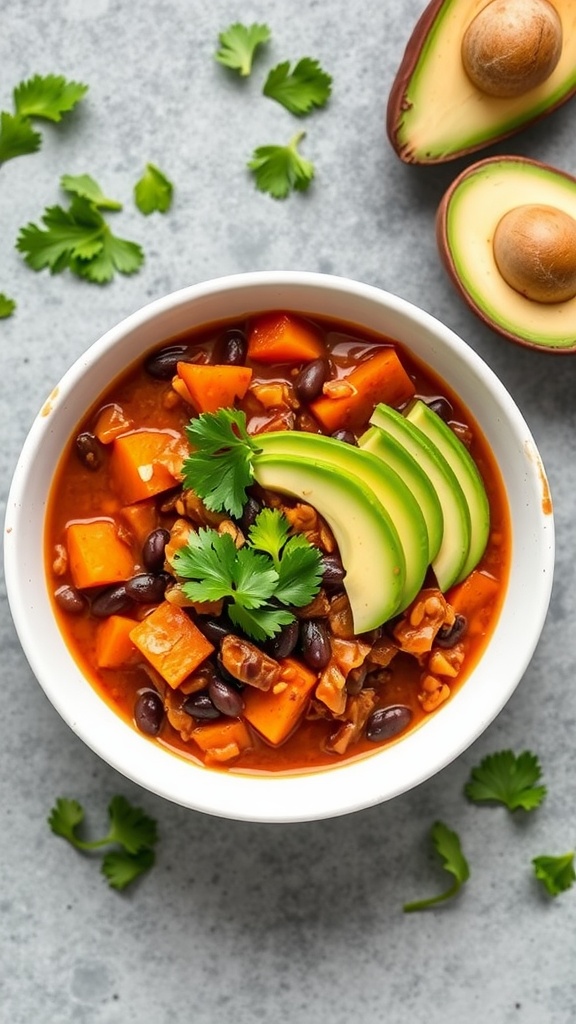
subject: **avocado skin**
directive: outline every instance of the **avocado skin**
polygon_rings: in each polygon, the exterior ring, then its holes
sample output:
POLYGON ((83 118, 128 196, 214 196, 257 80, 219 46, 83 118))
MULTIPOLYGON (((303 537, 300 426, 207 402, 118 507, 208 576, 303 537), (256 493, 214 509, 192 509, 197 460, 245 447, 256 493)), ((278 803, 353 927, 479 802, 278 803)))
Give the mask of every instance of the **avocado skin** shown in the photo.
MULTIPOLYGON (((424 47, 448 8, 455 2, 465 4, 470 0, 431 0, 417 21, 407 44, 389 94, 386 111, 386 135, 397 156, 406 164, 431 164, 444 163, 468 155, 514 135, 528 125, 544 118, 564 104, 576 93, 576 79, 567 83, 564 91, 557 94, 544 109, 533 113, 529 107, 515 124, 493 129, 493 133, 474 142, 462 143, 455 139, 450 148, 442 152, 417 152, 410 143, 401 137, 404 114, 414 106, 410 96, 410 87, 424 47)), ((478 12, 478 6, 470 14, 470 21, 478 12)), ((480 98, 482 93, 472 86, 480 98)), ((456 59, 461 60, 459 50, 456 59)))

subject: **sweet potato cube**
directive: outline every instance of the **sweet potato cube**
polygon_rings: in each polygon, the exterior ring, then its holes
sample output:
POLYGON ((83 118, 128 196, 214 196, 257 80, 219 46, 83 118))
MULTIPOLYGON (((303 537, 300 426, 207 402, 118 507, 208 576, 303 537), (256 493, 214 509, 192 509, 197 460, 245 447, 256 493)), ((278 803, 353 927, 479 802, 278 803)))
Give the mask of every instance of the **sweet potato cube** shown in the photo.
POLYGON ((350 387, 349 393, 339 397, 330 397, 326 394, 322 395, 309 404, 314 416, 325 429, 331 433, 338 429, 352 429, 360 426, 368 420, 376 405, 381 402, 394 407, 401 405, 415 394, 415 385, 405 370, 395 350, 391 347, 385 347, 361 363, 344 378, 344 382, 350 387))
POLYGON ((110 463, 110 467, 116 488, 124 504, 128 505, 151 497, 176 486, 183 459, 188 451, 186 443, 182 437, 175 437, 173 432, 158 430, 140 430, 117 437, 113 442, 110 463))
POLYGON ((109 669, 121 668, 135 663, 139 656, 136 648, 130 637, 130 633, 135 625, 134 620, 122 615, 111 615, 99 624, 96 639, 96 660, 98 667, 109 669))
POLYGON ((223 763, 233 759, 253 745, 248 728, 241 719, 226 718, 200 725, 192 731, 191 737, 205 754, 207 763, 223 763))
POLYGON ((66 530, 66 544, 69 566, 74 585, 80 589, 108 585, 124 581, 134 575, 135 565, 130 548, 120 539, 115 521, 108 519, 70 523, 66 530))
POLYGON ((326 355, 326 348, 322 338, 315 327, 304 320, 290 313, 282 312, 272 312, 257 317, 253 322, 248 339, 248 357, 256 362, 269 364, 282 363, 298 364, 311 361, 326 355))
POLYGON ((132 629, 129 637, 141 653, 171 687, 176 688, 215 650, 213 646, 180 608, 165 601, 132 629))
POLYGON ((119 514, 124 524, 128 527, 138 546, 141 547, 149 534, 158 527, 158 513, 154 503, 150 501, 145 501, 125 506, 121 508, 119 514))
POLYGON ((237 399, 243 398, 247 391, 252 378, 252 370, 246 366, 226 365, 211 365, 180 362, 176 365, 178 376, 184 383, 191 402, 197 412, 214 412, 221 408, 233 407, 237 399))
POLYGON ((317 682, 317 675, 306 667, 294 659, 286 658, 281 661, 282 669, 279 682, 267 691, 256 690, 252 687, 247 687, 243 694, 245 701, 244 717, 272 746, 278 746, 288 738, 298 723, 305 710, 312 691, 317 682))

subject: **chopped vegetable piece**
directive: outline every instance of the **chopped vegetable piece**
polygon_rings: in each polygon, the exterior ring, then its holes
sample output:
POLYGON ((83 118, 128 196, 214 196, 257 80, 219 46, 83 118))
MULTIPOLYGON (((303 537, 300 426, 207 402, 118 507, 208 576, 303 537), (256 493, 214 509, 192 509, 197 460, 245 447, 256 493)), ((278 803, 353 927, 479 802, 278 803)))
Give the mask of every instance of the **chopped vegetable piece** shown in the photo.
POLYGON ((134 627, 134 620, 120 615, 111 615, 99 624, 96 641, 96 662, 99 668, 111 669, 118 668, 134 663, 137 659, 137 650, 130 637, 130 633, 134 627))
POLYGON ((216 61, 238 72, 241 76, 246 77, 251 73, 254 57, 258 46, 267 42, 270 38, 271 33, 267 25, 254 23, 248 26, 240 23, 234 23, 218 35, 220 47, 216 54, 216 61))
POLYGON ((72 110, 88 91, 88 85, 72 81, 67 81, 63 76, 55 75, 36 75, 20 84, 14 89, 14 102, 17 114, 23 117, 33 117, 47 119, 54 122, 59 122, 63 114, 72 110))
POLYGON ((574 851, 563 855, 557 856, 541 855, 532 860, 535 877, 542 882, 547 891, 551 896, 555 896, 571 888, 576 880, 576 873, 574 867, 574 851))
POLYGON ((535 786, 541 777, 541 768, 537 757, 528 750, 517 756, 509 749, 485 757, 480 764, 472 769, 470 779, 464 790, 465 794, 471 801, 479 803, 487 802, 503 804, 511 811, 521 808, 527 811, 533 810, 540 805, 547 792, 545 785, 535 786))
POLYGON ((305 132, 299 132, 284 146, 274 144, 262 146, 255 149, 252 158, 247 165, 254 175, 257 188, 263 192, 269 193, 274 199, 285 199, 291 191, 306 191, 316 174, 313 164, 302 157, 297 148, 305 136, 305 132))
POLYGON ((121 407, 115 403, 110 403, 102 408, 98 416, 93 432, 96 438, 103 444, 108 444, 121 434, 125 433, 133 427, 133 422, 126 418, 121 407))
POLYGON ((113 443, 110 461, 111 472, 122 500, 127 505, 150 497, 172 488, 178 483, 186 446, 184 440, 171 431, 153 430, 139 430, 117 437, 113 443))
POLYGON ((263 90, 264 95, 277 101, 292 113, 298 116, 306 115, 315 107, 323 107, 329 99, 331 93, 332 77, 322 70, 318 61, 308 57, 304 57, 296 63, 291 71, 289 61, 281 63, 269 71, 263 90))
POLYGON ((252 378, 252 370, 246 366, 224 365, 210 365, 180 362, 176 365, 178 374, 183 381, 197 412, 214 412, 221 408, 233 407, 236 399, 244 398, 252 378))
POLYGON ((13 314, 16 308, 16 302, 2 293, 0 293, 0 319, 8 318, 13 314))
POLYGON ((268 691, 258 690, 252 687, 244 689, 245 706, 244 717, 272 746, 277 746, 284 742, 296 727, 305 711, 313 689, 317 681, 317 674, 295 659, 285 658, 280 662, 282 669, 279 682, 268 691))
POLYGON ((192 731, 191 737, 203 751, 210 753, 213 761, 229 760, 253 746, 249 731, 243 721, 239 719, 223 718, 217 721, 200 725, 192 731), (218 752, 225 755, 219 757, 218 752))
POLYGON ((173 689, 177 688, 214 650, 213 646, 193 623, 184 611, 168 602, 164 601, 130 632, 130 638, 137 648, 173 689))
POLYGON ((171 208, 173 194, 173 184, 160 169, 151 163, 147 163, 144 174, 134 187, 134 196, 136 205, 142 214, 148 215, 154 212, 165 213, 171 208))
POLYGON ((362 362, 343 379, 349 388, 348 393, 334 397, 324 394, 310 403, 311 411, 320 424, 330 433, 340 429, 351 429, 358 427, 368 419, 379 402, 395 407, 401 405, 415 394, 415 385, 404 369, 395 350, 391 346, 377 352, 362 362))
POLYGON ((17 157, 35 152, 40 148, 42 138, 40 133, 34 130, 28 119, 8 112, 1 112, 0 117, 0 164, 17 157))
POLYGON ((473 570, 463 581, 452 588, 446 595, 448 601, 456 613, 464 615, 467 619, 471 619, 484 608, 489 609, 499 593, 499 581, 487 572, 480 570, 473 570))
POLYGON ((282 312, 271 312, 256 318, 252 323, 248 339, 248 357, 253 361, 272 365, 279 363, 298 364, 312 361, 326 355, 325 344, 315 328, 304 320, 294 314, 282 312))
POLYGON ((158 527, 158 514, 155 505, 149 502, 138 502, 131 505, 128 505, 120 509, 119 514, 120 519, 125 523, 136 541, 139 548, 142 548, 143 544, 150 533, 158 527))
POLYGON ((408 913, 426 909, 455 896, 470 876, 469 866, 462 852, 459 836, 440 821, 438 821, 432 826, 431 837, 436 850, 442 859, 444 869, 454 876, 454 883, 443 894, 405 904, 403 910, 408 913))
POLYGON ((135 564, 131 550, 119 537, 117 524, 111 519, 97 519, 89 521, 69 524, 66 531, 66 544, 70 570, 74 584, 79 589, 108 585, 124 581, 134 574, 135 564))

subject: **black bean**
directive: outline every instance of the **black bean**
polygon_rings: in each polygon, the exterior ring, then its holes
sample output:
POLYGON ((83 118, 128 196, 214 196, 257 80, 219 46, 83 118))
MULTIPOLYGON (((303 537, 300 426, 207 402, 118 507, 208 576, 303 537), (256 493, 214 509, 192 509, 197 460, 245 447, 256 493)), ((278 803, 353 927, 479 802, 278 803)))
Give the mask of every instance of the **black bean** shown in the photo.
POLYGON ((220 619, 213 619, 198 617, 197 626, 208 640, 215 645, 218 646, 221 642, 232 630, 230 624, 224 620, 220 619))
POLYGON ((274 637, 267 641, 265 646, 266 652, 275 659, 288 657, 295 649, 299 639, 299 622, 295 620, 282 628, 274 637))
POLYGON ((436 636, 434 644, 442 648, 451 648, 460 640, 466 631, 467 627, 467 620, 465 616, 457 613, 454 622, 451 626, 442 626, 436 636))
POLYGON ((322 586, 329 590, 340 589, 345 578, 346 572, 339 557, 335 555, 328 555, 326 554, 321 557, 322 579, 322 586))
POLYGON ((243 532, 247 534, 250 528, 254 523, 263 506, 255 497, 249 495, 243 509, 242 515, 239 521, 240 526, 243 532))
POLYGON ((128 610, 134 603, 127 593, 125 584, 118 584, 108 588, 100 593, 92 602, 91 607, 91 611, 93 615, 100 618, 104 618, 114 614, 118 614, 128 610))
POLYGON ((302 403, 307 403, 312 401, 320 395, 324 384, 328 378, 330 373, 330 368, 328 362, 325 358, 318 358, 305 365, 294 379, 294 390, 297 397, 302 403))
POLYGON ((73 586, 66 584, 61 586, 55 591, 54 596, 56 602, 62 610, 70 614, 80 614, 87 606, 86 598, 73 586))
POLYGON ((146 358, 144 365, 146 372, 155 379, 166 380, 170 380, 176 373, 177 363, 181 361, 189 361, 189 351, 187 345, 179 345, 175 344, 163 348, 153 353, 146 358))
POLYGON ((426 404, 441 418, 446 422, 448 422, 453 419, 454 415, 453 407, 452 406, 448 399, 443 396, 438 396, 425 399, 426 404))
POLYGON ((244 365, 247 353, 247 341, 246 337, 242 331, 236 328, 232 328, 223 334, 216 343, 213 354, 213 362, 217 364, 240 365, 244 365))
POLYGON ((366 727, 366 738, 373 742, 383 742, 399 734, 410 724, 412 717, 412 712, 409 707, 402 705, 394 705, 377 709, 370 714, 366 727))
POLYGON ((94 434, 88 431, 82 431, 77 435, 75 443, 77 453, 80 460, 86 468, 92 471, 97 471, 102 465, 104 458, 104 447, 94 434))
POLYGON ((159 527, 149 533, 144 542, 142 550, 142 558, 144 566, 149 572, 158 572, 163 568, 165 556, 165 548, 170 538, 170 534, 168 530, 159 527))
POLYGON ((157 736, 160 731, 164 718, 164 708, 162 699, 158 691, 147 689, 138 693, 134 707, 134 717, 135 723, 139 730, 144 733, 151 736, 157 736))
POLYGON ((163 599, 167 584, 167 574, 156 575, 152 573, 140 573, 127 580, 125 584, 125 590, 129 598, 138 603, 143 604, 154 604, 158 603, 163 599))
POLYGON ((231 717, 238 717, 244 709, 244 701, 241 695, 237 689, 223 679, 215 675, 210 681, 208 689, 208 695, 216 709, 226 716, 231 717))
POLYGON ((220 717, 220 712, 215 706, 206 692, 198 692, 190 695, 184 702, 182 706, 184 711, 191 716, 200 720, 213 720, 220 717))
POLYGON ((325 668, 331 659, 331 649, 328 630, 324 623, 318 620, 311 619, 302 621, 300 635, 302 656, 308 667, 317 670, 325 668))
POLYGON ((355 436, 352 431, 344 429, 335 430, 331 435, 333 438, 342 442, 353 446, 357 446, 357 440, 355 436))

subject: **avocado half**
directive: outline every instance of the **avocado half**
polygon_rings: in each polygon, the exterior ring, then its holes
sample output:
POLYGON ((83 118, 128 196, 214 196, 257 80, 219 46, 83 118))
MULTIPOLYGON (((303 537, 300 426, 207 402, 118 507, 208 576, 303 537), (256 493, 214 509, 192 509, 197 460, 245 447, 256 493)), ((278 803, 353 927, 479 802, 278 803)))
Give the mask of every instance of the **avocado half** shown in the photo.
POLYGON ((558 209, 576 220, 576 178, 539 161, 513 156, 503 156, 479 161, 460 174, 444 194, 436 214, 436 238, 441 258, 453 284, 470 307, 486 324, 503 336, 524 346, 559 354, 576 352, 576 297, 563 302, 543 303, 527 298, 506 283, 498 268, 493 251, 494 234, 502 217, 511 210, 524 205, 543 205, 558 209))
POLYGON ((523 126, 548 114, 567 101, 576 91, 576 11, 573 0, 552 0, 562 24, 563 45, 559 61, 552 73, 542 84, 517 97, 503 98, 488 95, 475 86, 465 71, 461 55, 462 40, 470 23, 488 4, 490 0, 432 0, 418 21, 409 40, 388 99, 386 127, 390 142, 399 157, 406 163, 425 164, 444 162, 481 149, 520 130, 523 126))

